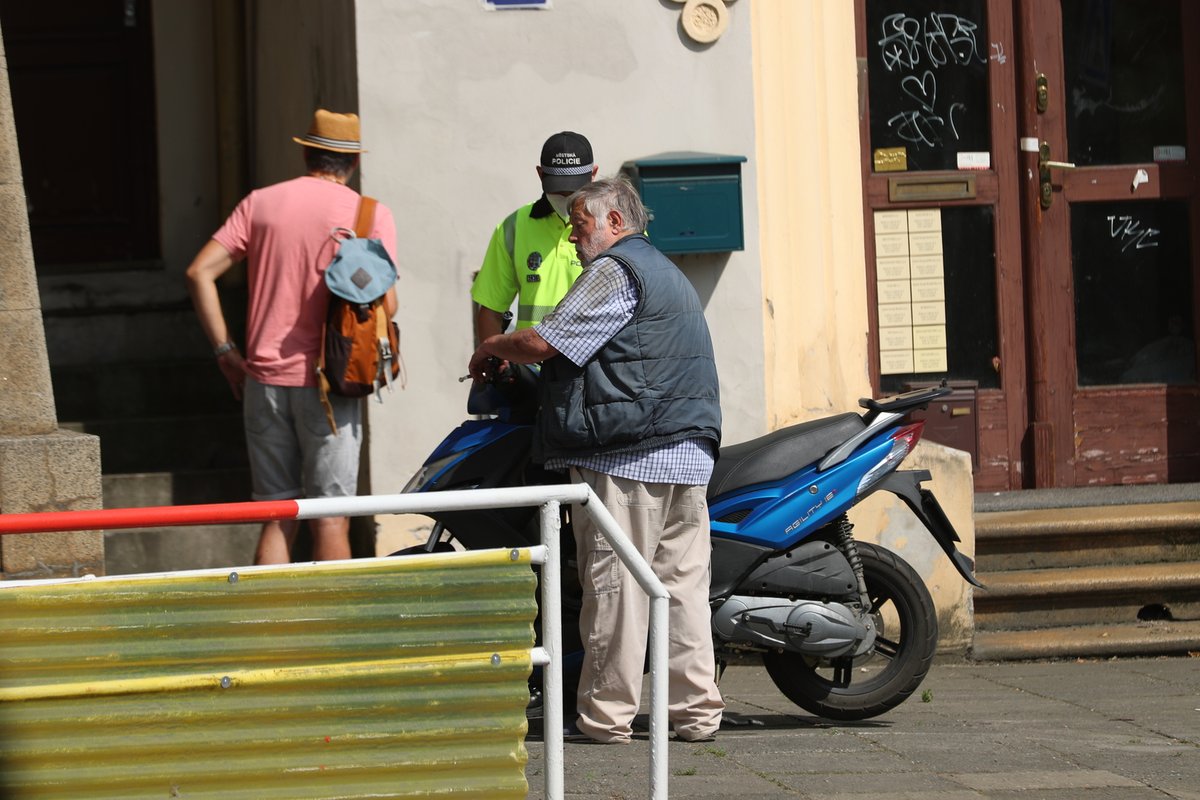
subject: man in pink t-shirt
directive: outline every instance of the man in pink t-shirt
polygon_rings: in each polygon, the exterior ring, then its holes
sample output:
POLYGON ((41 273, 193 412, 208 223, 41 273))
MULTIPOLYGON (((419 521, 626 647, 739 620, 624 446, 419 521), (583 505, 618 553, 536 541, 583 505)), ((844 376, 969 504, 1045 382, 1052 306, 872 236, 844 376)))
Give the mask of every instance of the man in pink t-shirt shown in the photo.
MULTIPOLYGON (((306 136, 293 138, 304 147, 305 176, 254 191, 246 196, 187 268, 187 279, 194 306, 220 368, 236 397, 242 400, 254 498, 258 500, 346 496, 356 494, 361 436, 361 399, 330 395, 338 432, 332 433, 318 395, 316 369, 329 295, 323 276, 338 247, 331 234, 335 228, 354 228, 360 195, 345 184, 357 168, 361 149, 358 116, 319 109, 306 136), (215 281, 243 257, 247 261, 248 300, 245 353, 230 339, 215 281)), ((339 517, 310 520, 315 560, 350 558, 349 519, 339 517)), ((298 528, 296 519, 264 523, 254 563, 287 563, 298 528)), ((379 238, 395 263, 395 228, 391 211, 381 203, 376 206, 372 238, 379 238)), ((389 288, 383 304, 389 317, 396 312, 395 288, 389 288)))

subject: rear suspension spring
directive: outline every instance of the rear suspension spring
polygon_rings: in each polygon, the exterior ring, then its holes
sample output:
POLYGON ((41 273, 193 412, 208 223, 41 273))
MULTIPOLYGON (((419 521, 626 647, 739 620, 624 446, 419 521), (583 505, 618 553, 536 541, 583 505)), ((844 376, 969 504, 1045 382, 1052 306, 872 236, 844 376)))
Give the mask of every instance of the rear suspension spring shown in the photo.
POLYGON ((837 546, 849 563, 857 579, 859 592, 864 611, 868 612, 872 610, 863 570, 863 563, 853 536, 853 525, 844 513, 834 523, 836 527, 837 546))

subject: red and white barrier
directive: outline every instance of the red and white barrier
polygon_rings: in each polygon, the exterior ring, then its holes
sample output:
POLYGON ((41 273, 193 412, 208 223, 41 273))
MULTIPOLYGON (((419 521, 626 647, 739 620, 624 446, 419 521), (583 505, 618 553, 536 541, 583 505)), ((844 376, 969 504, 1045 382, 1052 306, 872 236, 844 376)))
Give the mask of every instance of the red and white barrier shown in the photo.
POLYGON ((361 516, 378 514, 421 513, 445 509, 466 510, 506 507, 537 506, 549 501, 564 503, 587 503, 586 485, 565 485, 557 487, 539 487, 442 492, 433 494, 408 494, 309 499, 298 499, 194 505, 31 513, 0 514, 0 535, 91 530, 110 530, 151 527, 263 522, 275 520, 306 519, 336 516, 361 516))
POLYGON ((149 527, 258 522, 299 518, 301 500, 273 501, 75 511, 13 514, 0 514, 0 535, 89 530, 110 530, 149 527))

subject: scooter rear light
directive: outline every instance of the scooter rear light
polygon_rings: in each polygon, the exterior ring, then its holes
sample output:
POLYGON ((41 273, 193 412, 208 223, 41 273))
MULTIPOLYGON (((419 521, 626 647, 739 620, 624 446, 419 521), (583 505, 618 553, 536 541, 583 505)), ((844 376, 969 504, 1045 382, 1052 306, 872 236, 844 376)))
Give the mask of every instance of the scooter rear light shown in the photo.
POLYGON ((896 430, 892 435, 892 446, 888 453, 874 466, 866 473, 860 481, 857 490, 857 496, 862 496, 869 492, 874 486, 888 474, 897 468, 912 450, 920 439, 924 425, 924 421, 917 421, 896 430))
POLYGON ((905 439, 909 452, 918 443, 923 433, 924 421, 917 421, 900 428, 893 434, 893 440, 905 439))

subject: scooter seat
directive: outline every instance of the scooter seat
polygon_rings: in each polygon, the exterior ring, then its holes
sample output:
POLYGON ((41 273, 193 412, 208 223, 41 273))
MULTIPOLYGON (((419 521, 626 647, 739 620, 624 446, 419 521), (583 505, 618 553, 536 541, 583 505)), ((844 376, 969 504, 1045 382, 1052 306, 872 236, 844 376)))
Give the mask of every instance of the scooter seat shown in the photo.
POLYGON ((866 424, 860 415, 850 412, 787 427, 753 440, 729 446, 722 446, 708 486, 707 496, 710 501, 717 496, 751 485, 778 481, 819 459, 832 449, 865 428, 866 424))

